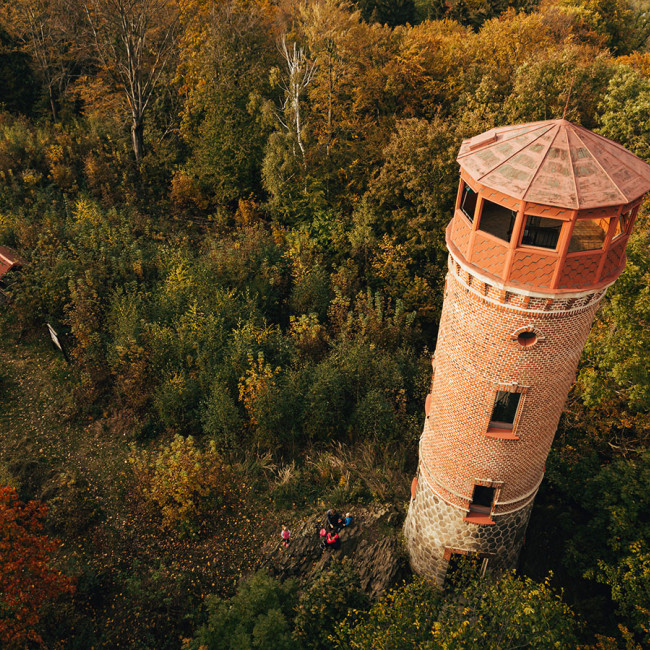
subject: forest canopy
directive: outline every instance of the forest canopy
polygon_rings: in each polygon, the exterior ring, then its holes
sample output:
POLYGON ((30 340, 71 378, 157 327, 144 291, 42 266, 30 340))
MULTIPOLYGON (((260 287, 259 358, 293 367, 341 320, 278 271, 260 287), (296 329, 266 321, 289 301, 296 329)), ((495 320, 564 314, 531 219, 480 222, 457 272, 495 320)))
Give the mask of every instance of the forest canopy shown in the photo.
MULTIPOLYGON (((266 528, 332 504, 406 503, 413 475, 446 275, 445 227, 450 220, 458 185, 457 153, 462 140, 497 126, 563 117, 598 132, 650 163, 650 20, 645 3, 623 0, 357 0, 0 0, 0 245, 16 251, 26 263, 0 284, 0 485, 8 510, 32 513, 23 527, 28 558, 43 557, 44 592, 30 602, 30 629, 10 627, 11 612, 0 596, 0 630, 49 645, 154 647, 217 646, 223 629, 239 630, 248 647, 264 647, 269 638, 306 645, 319 628, 335 647, 371 647, 371 639, 399 633, 389 602, 408 612, 417 598, 429 599, 422 618, 439 643, 468 647, 497 624, 488 616, 471 632, 455 619, 440 629, 438 618, 459 598, 471 601, 475 614, 529 597, 533 614, 522 613, 522 636, 549 613, 549 645, 565 634, 588 647, 629 648, 648 643, 650 536, 646 514, 650 489, 650 224, 644 203, 629 244, 627 269, 603 300, 557 434, 518 575, 480 590, 471 580, 455 596, 437 595, 416 580, 370 604, 355 577, 323 576, 311 590, 255 573, 266 528), (344 593, 332 611, 319 611, 317 587, 328 590, 344 593), (45 323, 59 333, 71 363, 48 345, 45 323)), ((410 647, 437 647, 414 637, 410 647)))

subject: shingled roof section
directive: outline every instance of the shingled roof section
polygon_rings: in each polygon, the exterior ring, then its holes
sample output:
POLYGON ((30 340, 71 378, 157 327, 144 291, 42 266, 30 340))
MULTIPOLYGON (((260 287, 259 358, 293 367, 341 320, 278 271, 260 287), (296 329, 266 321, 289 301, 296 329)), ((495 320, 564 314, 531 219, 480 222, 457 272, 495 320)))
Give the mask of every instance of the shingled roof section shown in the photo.
POLYGON ((627 204, 650 191, 650 167, 619 144, 563 119, 502 127, 497 127, 463 142, 457 159, 463 169, 484 186, 525 201, 570 209, 585 209, 627 204))
POLYGON ((24 266, 24 260, 13 251, 7 247, 3 246, 0 246, 0 278, 2 278, 7 272, 16 267, 24 266))

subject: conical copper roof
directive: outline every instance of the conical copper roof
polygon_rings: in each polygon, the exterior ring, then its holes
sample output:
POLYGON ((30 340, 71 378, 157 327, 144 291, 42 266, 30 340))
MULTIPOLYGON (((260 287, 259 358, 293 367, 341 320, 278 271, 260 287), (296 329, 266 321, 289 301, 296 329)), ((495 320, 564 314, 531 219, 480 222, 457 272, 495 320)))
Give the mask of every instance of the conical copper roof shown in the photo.
POLYGON ((584 209, 627 204, 650 190, 650 166, 618 144, 582 127, 561 119, 502 127, 497 127, 463 142, 458 157, 458 162, 474 179, 487 187, 528 202, 573 209, 584 209))

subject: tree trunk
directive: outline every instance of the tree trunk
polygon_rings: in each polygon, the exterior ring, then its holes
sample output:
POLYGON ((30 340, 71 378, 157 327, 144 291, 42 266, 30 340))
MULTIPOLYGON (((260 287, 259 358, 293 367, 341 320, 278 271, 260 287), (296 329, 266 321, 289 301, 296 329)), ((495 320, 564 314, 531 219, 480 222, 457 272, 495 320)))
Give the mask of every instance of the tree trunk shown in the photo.
POLYGON ((144 127, 142 119, 133 118, 131 129, 132 143, 134 153, 136 162, 141 162, 144 154, 144 127))
POLYGON ((49 93, 49 98, 51 110, 53 118, 53 121, 56 122, 57 120, 57 113, 56 104, 53 92, 53 89, 51 85, 50 85, 48 89, 49 93))

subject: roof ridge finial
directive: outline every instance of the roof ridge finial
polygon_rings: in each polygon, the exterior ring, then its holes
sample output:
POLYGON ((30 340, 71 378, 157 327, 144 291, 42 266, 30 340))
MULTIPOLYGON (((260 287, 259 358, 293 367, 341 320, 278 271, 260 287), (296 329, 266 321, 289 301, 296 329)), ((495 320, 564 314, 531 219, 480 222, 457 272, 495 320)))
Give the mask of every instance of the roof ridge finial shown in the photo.
POLYGON ((563 112, 562 116, 562 120, 566 120, 566 115, 570 99, 572 90, 575 80, 575 76, 574 76, 571 82, 568 93, 563 112))

